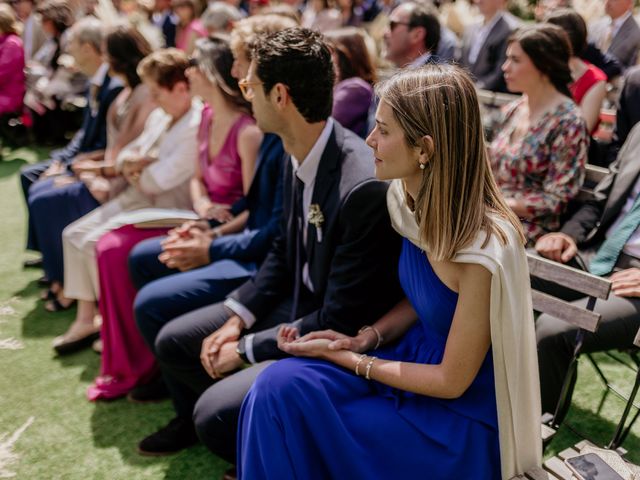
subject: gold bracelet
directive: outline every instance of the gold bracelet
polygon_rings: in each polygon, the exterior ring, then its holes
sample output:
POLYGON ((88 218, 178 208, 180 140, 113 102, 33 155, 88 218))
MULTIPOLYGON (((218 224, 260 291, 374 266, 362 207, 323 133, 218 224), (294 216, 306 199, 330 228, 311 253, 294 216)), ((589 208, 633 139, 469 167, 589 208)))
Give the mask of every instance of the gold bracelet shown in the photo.
POLYGON ((376 357, 371 357, 371 359, 368 363, 366 367, 365 376, 366 380, 370 380, 370 375, 371 369, 375 360, 378 358, 376 357))
POLYGON ((383 337, 379 331, 375 326, 363 326, 358 332, 358 334, 364 333, 366 331, 370 329, 374 332, 377 338, 377 342, 375 348, 374 346, 374 350, 379 348, 381 345, 383 341, 383 337))
POLYGON ((359 367, 360 365, 366 357, 366 355, 365 354, 361 354, 355 366, 355 374, 358 376, 360 376, 359 371, 359 367))

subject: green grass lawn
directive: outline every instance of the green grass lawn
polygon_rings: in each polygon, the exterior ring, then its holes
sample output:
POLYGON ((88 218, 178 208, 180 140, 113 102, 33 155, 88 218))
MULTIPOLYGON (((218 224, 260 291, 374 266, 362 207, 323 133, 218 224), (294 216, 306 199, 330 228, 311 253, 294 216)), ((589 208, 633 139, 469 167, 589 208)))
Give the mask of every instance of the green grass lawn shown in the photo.
MULTIPOLYGON (((46 313, 38 299, 36 280, 42 273, 38 270, 22 270, 22 261, 30 256, 24 252, 25 210, 19 186, 18 173, 22 165, 45 158, 47 151, 40 149, 23 149, 11 151, 5 149, 0 165, 0 316, 0 478, 14 472, 17 479, 218 479, 227 465, 199 446, 174 456, 159 458, 141 457, 134 451, 137 441, 165 424, 173 415, 169 402, 151 405, 135 405, 123 400, 94 403, 86 401, 85 390, 99 370, 99 358, 92 350, 61 358, 54 357, 51 347, 52 339, 66 330, 74 312, 46 313), (12 337, 22 348, 12 349, 2 348, 2 341, 12 337), (26 424, 26 428, 19 436, 13 434, 26 424), (7 453, 16 455, 7 460, 7 453)), ((597 442, 604 443, 612 434, 617 416, 621 413, 623 402, 610 394, 600 414, 596 413, 603 390, 590 365, 584 359, 580 367, 580 378, 568 422, 578 430, 589 434, 597 442)), ((598 355, 606 371, 618 384, 629 388, 634 373, 598 355)), ((564 426, 546 453, 551 456, 581 439, 564 426)), ((624 445, 633 461, 640 464, 640 421, 624 445)))

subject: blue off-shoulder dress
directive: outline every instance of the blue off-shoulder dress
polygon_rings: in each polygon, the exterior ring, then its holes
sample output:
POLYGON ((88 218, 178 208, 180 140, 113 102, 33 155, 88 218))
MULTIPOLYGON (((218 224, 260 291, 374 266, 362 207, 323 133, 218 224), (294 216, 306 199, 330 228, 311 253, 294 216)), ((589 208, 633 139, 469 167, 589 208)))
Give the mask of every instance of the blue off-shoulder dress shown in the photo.
MULTIPOLYGON (((304 480, 351 479, 412 479, 449 480, 460 479, 495 480, 500 478, 500 458, 492 355, 490 350, 476 377, 466 392, 455 400, 440 399, 406 392, 357 376, 352 372, 328 362, 314 359, 290 358, 274 363, 260 374, 244 401, 241 412, 238 442, 238 468, 241 479, 300 479, 304 480)), ((445 286, 435 274, 425 254, 408 240, 404 240, 399 269, 402 287, 420 318, 400 340, 370 353, 381 358, 435 365, 441 362, 458 298, 457 294, 445 286)))

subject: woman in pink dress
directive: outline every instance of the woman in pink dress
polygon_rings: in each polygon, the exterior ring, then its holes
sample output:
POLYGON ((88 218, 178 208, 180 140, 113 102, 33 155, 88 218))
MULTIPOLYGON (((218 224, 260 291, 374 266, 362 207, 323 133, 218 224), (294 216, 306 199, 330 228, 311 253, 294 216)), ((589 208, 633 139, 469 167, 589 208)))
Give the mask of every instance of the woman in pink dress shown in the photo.
MULTIPOLYGON (((227 42, 221 38, 214 37, 197 41, 192 67, 187 70, 192 94, 201 97, 206 103, 198 135, 199 151, 196 173, 191 182, 191 194, 195 211, 203 218, 230 219, 229 207, 247 192, 251 182, 262 135, 250 113, 250 107, 242 97, 237 82, 230 74, 233 58, 227 42)), ((154 358, 137 330, 133 314, 133 303, 136 292, 127 272, 127 260, 130 250, 141 240, 166 233, 167 229, 142 230, 130 225, 110 232, 100 239, 96 248, 100 286, 99 308, 103 321, 101 333, 103 344, 101 374, 89 388, 87 397, 91 400, 116 398, 126 394, 137 385, 145 383, 156 374, 157 369, 154 358)), ((224 233, 232 233, 234 228, 242 228, 241 221, 231 220, 220 227, 224 233)))
POLYGON ((189 55, 193 52, 196 40, 201 37, 205 37, 209 34, 206 29, 198 17, 199 13, 197 3, 193 0, 172 0, 171 4, 178 19, 178 23, 176 33, 176 47, 184 51, 189 55))
POLYGON ((25 64, 23 44, 19 34, 19 27, 12 8, 7 4, 0 4, 0 115, 19 112, 22 108, 25 91, 25 79, 24 70, 25 64))

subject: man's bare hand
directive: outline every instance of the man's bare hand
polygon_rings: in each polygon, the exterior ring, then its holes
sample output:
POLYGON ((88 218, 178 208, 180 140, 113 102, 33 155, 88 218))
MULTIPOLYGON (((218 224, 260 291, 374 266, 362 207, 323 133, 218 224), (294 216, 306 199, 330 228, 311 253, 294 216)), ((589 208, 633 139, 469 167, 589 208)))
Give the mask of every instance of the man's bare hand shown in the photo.
POLYGON ((54 160, 51 164, 43 174, 42 176, 45 178, 59 175, 63 174, 67 171, 66 167, 62 162, 58 160, 54 160))
POLYGON ((209 248, 212 242, 212 240, 208 233, 196 228, 189 231, 189 238, 176 238, 170 237, 162 243, 163 251, 157 258, 168 267, 177 269, 181 271, 186 271, 206 265, 210 263, 209 248))
POLYGON ((615 295, 622 297, 640 297, 640 268, 631 268, 619 271, 610 276, 610 280, 612 281, 612 289, 615 295))
POLYGON ((553 232, 545 235, 539 238, 535 246, 536 251, 542 256, 561 263, 566 263, 576 256, 578 250, 576 243, 571 237, 563 233, 557 232, 553 232))
POLYGON ((223 326, 204 339, 201 350, 200 358, 203 366, 210 376, 215 377, 214 366, 214 362, 222 346, 228 342, 233 342, 238 340, 244 326, 242 319, 238 315, 234 315, 227 320, 223 326))
POLYGON ((215 357, 213 364, 213 368, 214 378, 221 378, 229 373, 241 368, 244 362, 237 353, 237 349, 238 341, 231 341, 222 345, 222 346, 219 352, 215 357))

